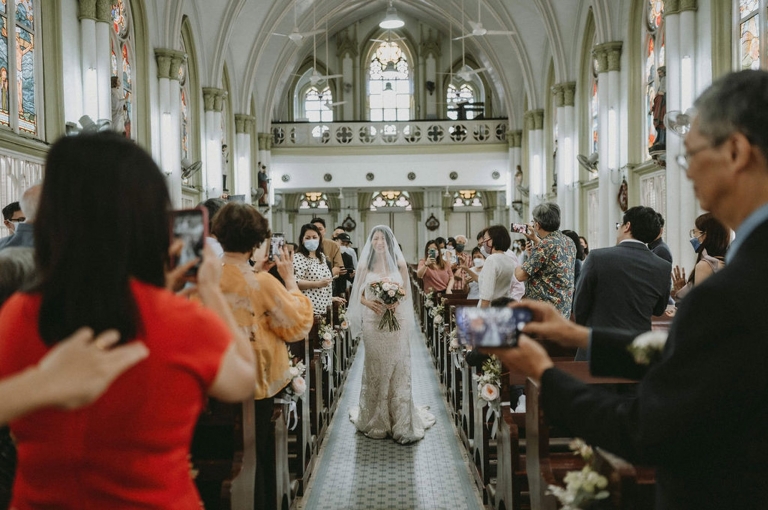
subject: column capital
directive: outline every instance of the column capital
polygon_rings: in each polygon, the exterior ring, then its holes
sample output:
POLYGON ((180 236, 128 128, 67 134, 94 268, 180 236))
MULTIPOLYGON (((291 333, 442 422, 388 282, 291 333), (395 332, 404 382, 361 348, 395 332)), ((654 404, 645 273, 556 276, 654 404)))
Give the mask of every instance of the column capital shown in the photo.
POLYGON ((439 34, 433 34, 432 29, 429 29, 426 37, 423 36, 420 45, 420 55, 425 58, 431 55, 437 60, 441 55, 441 47, 439 34))
POLYGON ((249 134, 251 133, 255 124, 255 117, 249 115, 243 114, 234 114, 235 122, 236 134, 244 133, 249 134))
POLYGON ((561 84, 563 88, 564 96, 564 102, 563 106, 575 106, 575 101, 576 81, 570 82, 565 82, 561 84))
POLYGON ((264 150, 268 151, 271 150, 272 138, 272 133, 265 133, 261 132, 263 133, 258 133, 259 150, 264 150))
POLYGON ((531 130, 539 130, 543 129, 544 119, 544 109, 536 109, 525 112, 524 116, 526 129, 531 130))
POLYGON ((680 12, 691 11, 696 11, 698 7, 698 1, 696 0, 680 0, 680 12))
POLYGON ((158 71, 158 78, 165 78, 179 81, 179 73, 181 65, 185 62, 187 57, 184 52, 177 50, 162 48, 154 48, 158 71))
POLYGON ((81 20, 86 19, 90 19, 95 21, 99 21, 97 14, 97 0, 78 0, 78 19, 81 20))
POLYGON ((615 41, 596 45, 593 50, 593 55, 598 61, 597 71, 600 73, 612 71, 620 71, 621 69, 620 63, 622 47, 623 43, 620 41, 615 41))
POLYGON ((681 0, 666 0, 664 7, 664 17, 680 13, 680 8, 681 0))
POLYGON ((353 58, 358 57, 358 46, 356 40, 355 34, 349 34, 349 27, 337 33, 336 38, 336 43, 337 49, 336 53, 337 57, 342 57, 346 54, 349 54, 353 58))
POLYGON ((96 8, 95 12, 96 16, 96 20, 100 22, 110 23, 112 19, 112 0, 96 0, 96 8))
POLYGON ((555 106, 560 107, 564 106, 564 90, 562 84, 556 84, 550 89, 555 99, 555 106))
POLYGON ((510 149, 516 148, 520 148, 522 144, 522 134, 523 134, 522 130, 516 130, 514 131, 508 131, 507 134, 508 145, 510 149))
POLYGON ((223 101, 227 94, 225 90, 213 87, 203 87, 204 111, 212 111, 221 112, 223 108, 223 101))

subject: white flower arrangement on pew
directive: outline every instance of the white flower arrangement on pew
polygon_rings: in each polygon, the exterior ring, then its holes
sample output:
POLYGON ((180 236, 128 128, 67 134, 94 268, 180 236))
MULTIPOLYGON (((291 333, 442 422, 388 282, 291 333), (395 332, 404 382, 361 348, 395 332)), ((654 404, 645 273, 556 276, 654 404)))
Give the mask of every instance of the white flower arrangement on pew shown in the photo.
POLYGON ((443 321, 444 307, 442 303, 431 308, 429 314, 433 319, 433 323, 440 325, 443 321))
POLYGON ((319 334, 321 342, 321 359, 324 370, 329 371, 332 367, 332 360, 334 353, 335 339, 336 333, 331 325, 328 325, 323 318, 320 324, 319 329, 319 334))
POLYGON ((642 365, 648 365, 661 359, 662 353, 668 337, 668 332, 664 331, 650 331, 637 336, 627 348, 632 355, 636 363, 642 365))
POLYGON ((493 354, 489 359, 484 362, 482 367, 483 373, 474 375, 473 378, 478 384, 478 395, 476 403, 477 410, 481 410, 488 405, 488 409, 485 420, 487 423, 493 422, 491 434, 491 438, 495 438, 498 429, 500 417, 500 395, 502 364, 493 354))
POLYGON ((339 328, 345 331, 349 329, 349 325, 346 316, 346 309, 343 305, 339 306, 337 314, 339 323, 339 328))
POLYGON ((434 299, 434 292, 430 292, 426 294, 425 293, 425 297, 424 306, 428 309, 430 309, 435 306, 434 299))
POLYGON ((454 327, 450 332, 448 337, 449 341, 448 349, 452 356, 454 365, 457 369, 461 371, 466 351, 466 347, 462 345, 458 342, 457 329, 454 327))
POLYGON ((581 439, 576 438, 569 445, 570 449, 574 451, 574 455, 579 455, 585 460, 585 466, 579 471, 568 471, 564 478, 565 488, 554 485, 548 485, 548 493, 554 495, 562 506, 562 510, 585 510, 591 507, 596 501, 608 498, 610 494, 606 489, 608 485, 608 479, 594 470, 594 454, 592 448, 581 439))
POLYGON ((290 430, 294 430, 298 423, 298 419, 296 401, 300 399, 304 401, 304 396, 307 388, 306 381, 303 376, 306 371, 306 367, 302 361, 296 361, 288 347, 287 348, 287 354, 289 362, 289 373, 292 378, 290 383, 275 400, 275 403, 286 404, 289 406, 287 422, 287 426, 290 430))

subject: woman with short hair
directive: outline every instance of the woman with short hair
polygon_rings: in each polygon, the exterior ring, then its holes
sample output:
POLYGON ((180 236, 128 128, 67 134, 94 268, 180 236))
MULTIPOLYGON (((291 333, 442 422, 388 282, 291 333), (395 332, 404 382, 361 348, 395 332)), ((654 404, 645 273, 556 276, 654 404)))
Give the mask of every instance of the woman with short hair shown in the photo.
POLYGON ((503 297, 509 296, 517 265, 514 259, 506 254, 511 245, 511 238, 507 228, 501 225, 493 225, 486 230, 482 240, 485 251, 491 254, 485 260, 482 271, 478 276, 479 298, 478 307, 490 307, 491 301, 503 297))

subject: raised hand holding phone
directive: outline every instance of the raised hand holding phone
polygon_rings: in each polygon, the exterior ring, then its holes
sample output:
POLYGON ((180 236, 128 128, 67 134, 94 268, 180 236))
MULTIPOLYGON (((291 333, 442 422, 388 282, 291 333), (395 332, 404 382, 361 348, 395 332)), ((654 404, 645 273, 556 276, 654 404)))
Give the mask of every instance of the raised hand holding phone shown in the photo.
MULTIPOLYGON (((171 221, 172 219, 171 232, 172 242, 176 239, 181 239, 183 244, 177 258, 172 259, 174 267, 185 265, 191 260, 200 259, 202 255, 206 237, 208 237, 208 214, 205 208, 177 210, 171 212, 171 221)), ((185 273, 186 276, 194 276, 197 272, 200 264, 193 264, 185 273)))

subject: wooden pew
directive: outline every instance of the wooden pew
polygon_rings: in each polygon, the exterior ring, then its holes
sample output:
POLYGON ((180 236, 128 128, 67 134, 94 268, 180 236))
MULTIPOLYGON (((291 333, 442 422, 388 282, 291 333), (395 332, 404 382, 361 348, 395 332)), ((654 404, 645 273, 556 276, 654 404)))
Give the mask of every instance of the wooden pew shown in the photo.
POLYGON ((652 510, 655 506, 655 469, 647 467, 632 465, 621 458, 600 448, 594 448, 595 466, 597 471, 608 479, 608 490, 610 494, 609 500, 612 508, 619 510, 652 510))
POLYGON ((294 430, 289 433, 289 471, 291 475, 291 481, 295 480, 298 484, 298 494, 303 495, 307 482, 312 471, 317 439, 312 430, 311 397, 309 393, 311 380, 314 376, 310 367, 311 360, 310 349, 310 344, 308 340, 288 344, 293 356, 305 363, 306 369, 304 376, 307 386, 307 391, 303 398, 296 402, 297 406, 298 424, 294 430))
POLYGON ((192 464, 195 474, 195 481, 205 508, 208 510, 253 509, 255 469, 255 433, 253 400, 249 399, 243 403, 231 404, 208 398, 207 404, 196 425, 191 447, 192 464))

